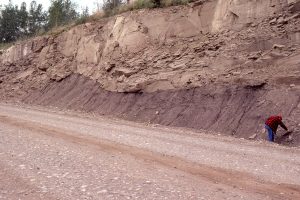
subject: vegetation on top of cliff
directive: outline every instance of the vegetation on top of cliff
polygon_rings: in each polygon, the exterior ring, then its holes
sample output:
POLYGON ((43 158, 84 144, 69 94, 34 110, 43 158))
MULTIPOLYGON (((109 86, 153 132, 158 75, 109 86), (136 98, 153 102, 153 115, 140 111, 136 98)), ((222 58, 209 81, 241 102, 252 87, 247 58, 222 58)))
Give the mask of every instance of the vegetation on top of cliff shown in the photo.
POLYGON ((0 4, 0 43, 10 43, 15 41, 24 39, 35 36, 40 35, 58 27, 68 25, 72 23, 77 20, 81 19, 88 16, 88 8, 84 9, 81 14, 76 11, 76 5, 70 0, 51 0, 51 4, 47 12, 43 11, 43 7, 42 4, 38 4, 33 0, 28 7, 24 1, 21 6, 13 5, 11 0, 7 5, 1 6, 0 4))
POLYGON ((49 34, 56 35, 70 28, 70 27, 92 21, 98 20, 102 18, 111 16, 129 11, 146 8, 154 8, 163 7, 186 4, 194 0, 127 0, 125 3, 124 0, 104 0, 103 5, 98 6, 98 11, 91 15, 89 15, 89 11, 87 7, 80 13, 77 12, 76 5, 70 0, 50 0, 51 2, 49 9, 44 12, 42 4, 37 4, 36 0, 32 0, 29 6, 29 8, 24 1, 19 8, 17 5, 13 5, 12 1, 10 0, 8 4, 3 6, 0 5, 0 43, 6 43, 1 45, 0 46, 0 50, 18 40, 22 40, 47 33, 49 34))
POLYGON ((12 42, 9 43, 0 43, 0 50, 5 50, 12 46, 13 45, 15 44, 12 42))
POLYGON ((11 0, 8 5, 4 6, 5 7, 1 10, 0 17, 0 41, 6 43, 12 42, 18 39, 34 35, 45 25, 46 15, 42 10, 42 5, 38 4, 34 1, 30 2, 29 10, 27 10, 27 6, 25 2, 22 3, 20 7, 13 5, 11 0))
POLYGON ((130 11, 135 10, 147 8, 153 8, 166 7, 180 5, 185 5, 188 3, 195 1, 196 0, 133 0, 132 2, 128 0, 127 3, 123 3, 119 0, 105 0, 103 6, 104 15, 101 16, 103 17, 112 16, 118 14, 119 14, 130 11))

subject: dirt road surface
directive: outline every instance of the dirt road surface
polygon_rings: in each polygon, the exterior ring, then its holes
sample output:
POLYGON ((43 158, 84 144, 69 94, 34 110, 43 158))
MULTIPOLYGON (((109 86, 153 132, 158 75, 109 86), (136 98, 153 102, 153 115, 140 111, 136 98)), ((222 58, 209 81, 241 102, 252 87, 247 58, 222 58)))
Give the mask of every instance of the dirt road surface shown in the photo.
POLYGON ((289 148, 263 142, 255 142, 203 133, 194 132, 190 130, 141 124, 77 113, 38 108, 0 104, 0 199, 170 199, 296 199, 300 199, 300 150, 296 148, 289 148))

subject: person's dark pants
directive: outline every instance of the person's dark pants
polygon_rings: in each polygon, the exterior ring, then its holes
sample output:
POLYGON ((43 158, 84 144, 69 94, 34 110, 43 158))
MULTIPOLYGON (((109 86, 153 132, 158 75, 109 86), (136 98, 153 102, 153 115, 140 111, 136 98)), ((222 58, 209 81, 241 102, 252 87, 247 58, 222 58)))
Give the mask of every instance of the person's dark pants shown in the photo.
POLYGON ((275 138, 275 135, 272 129, 267 125, 265 125, 265 127, 268 133, 268 139, 270 142, 274 142, 275 138))

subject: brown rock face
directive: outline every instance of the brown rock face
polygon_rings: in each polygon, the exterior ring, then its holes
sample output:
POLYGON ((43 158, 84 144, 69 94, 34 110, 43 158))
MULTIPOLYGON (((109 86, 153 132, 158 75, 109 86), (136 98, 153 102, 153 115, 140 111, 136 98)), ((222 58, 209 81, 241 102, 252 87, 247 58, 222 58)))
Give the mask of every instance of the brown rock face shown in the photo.
MULTIPOLYGON (((1 98, 22 98, 33 91, 40 91, 54 82, 62 82, 75 74, 98 83, 96 85, 104 91, 134 94, 167 92, 181 90, 192 90, 209 96, 212 90, 206 93, 198 88, 216 87, 231 88, 238 87, 253 91, 259 91, 259 95, 267 91, 270 96, 264 95, 264 99, 258 100, 267 102, 278 94, 269 91, 283 91, 287 90, 289 95, 295 95, 292 107, 282 104, 281 107, 290 110, 287 114, 289 119, 295 121, 299 114, 299 95, 300 25, 300 19, 298 13, 299 1, 295 0, 252 1, 244 0, 214 0, 210 1, 201 1, 185 6, 177 6, 163 9, 139 10, 75 27, 57 36, 49 36, 39 37, 13 46, 7 50, 0 53, 0 83, 1 98)), ((249 112, 246 108, 241 114, 228 113, 236 120, 242 118, 247 125, 247 119, 253 118, 262 120, 262 116, 258 117, 242 114, 249 112)), ((206 108, 196 107, 196 111, 202 113, 206 108)), ((184 115, 184 120, 188 120, 192 113, 184 115)), ((221 121, 217 118, 215 123, 224 123, 225 117, 221 121)), ((244 106, 251 108, 252 103, 246 102, 244 106)), ((200 128, 207 128, 213 120, 200 128)), ((208 104, 209 100, 201 102, 199 98, 200 104, 208 104)), ((185 97, 181 94, 183 105, 185 97)), ((161 111, 154 118, 161 116, 161 111)), ((95 89, 84 89, 90 92, 95 89)), ((229 106, 225 102, 224 107, 229 106)), ((255 127, 252 123, 249 127, 255 127)))

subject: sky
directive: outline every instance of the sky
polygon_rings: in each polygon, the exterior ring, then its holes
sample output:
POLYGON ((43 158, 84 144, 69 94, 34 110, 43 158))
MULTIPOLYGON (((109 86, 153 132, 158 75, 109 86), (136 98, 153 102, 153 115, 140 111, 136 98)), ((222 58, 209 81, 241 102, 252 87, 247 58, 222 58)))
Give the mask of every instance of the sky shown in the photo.
MULTIPOLYGON (((96 2, 98 2, 102 3, 102 0, 72 0, 72 2, 76 3, 78 6, 78 11, 81 12, 83 7, 84 9, 87 5, 88 7, 90 12, 95 11, 96 9, 96 2)), ((50 4, 50 0, 36 0, 37 3, 43 5, 44 10, 47 10, 50 4)), ((22 2, 26 2, 27 3, 27 7, 31 4, 29 3, 33 0, 12 0, 12 3, 15 4, 20 5, 22 2)), ((9 0, 0 0, 0 6, 1 4, 3 5, 8 4, 9 0)))

